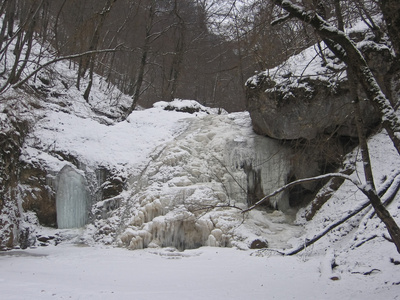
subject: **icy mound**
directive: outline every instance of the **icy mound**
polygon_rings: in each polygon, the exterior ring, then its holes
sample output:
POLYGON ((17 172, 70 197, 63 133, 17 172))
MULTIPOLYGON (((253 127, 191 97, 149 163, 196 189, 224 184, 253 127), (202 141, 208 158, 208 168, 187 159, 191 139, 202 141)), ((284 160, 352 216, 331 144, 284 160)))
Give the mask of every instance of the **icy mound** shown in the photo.
MULTIPOLYGON (((261 245, 282 248, 289 247, 286 240, 301 233, 300 228, 288 224, 290 216, 278 211, 271 213, 256 211, 243 215, 239 209, 247 207, 249 191, 262 188, 264 195, 284 184, 289 171, 288 152, 280 147, 279 142, 255 135, 252 131, 248 112, 227 115, 214 115, 191 119, 187 130, 178 137, 164 146, 162 150, 154 154, 146 169, 138 176, 130 178, 126 193, 121 197, 118 209, 107 211, 108 203, 114 199, 97 204, 97 215, 103 216, 95 222, 96 231, 95 240, 107 243, 114 243, 130 249, 137 249, 149 247, 174 247, 181 250, 203 246, 235 246, 248 249, 255 240, 259 240, 261 245)), ((287 194, 275 199, 276 205, 288 208, 287 194)))
POLYGON ((174 101, 168 102, 162 101, 158 102, 153 105, 154 107, 158 107, 168 111, 173 111, 184 112, 192 114, 202 113, 211 114, 227 114, 227 113, 224 109, 212 108, 207 107, 202 105, 196 101, 194 100, 189 100, 175 99, 174 101))

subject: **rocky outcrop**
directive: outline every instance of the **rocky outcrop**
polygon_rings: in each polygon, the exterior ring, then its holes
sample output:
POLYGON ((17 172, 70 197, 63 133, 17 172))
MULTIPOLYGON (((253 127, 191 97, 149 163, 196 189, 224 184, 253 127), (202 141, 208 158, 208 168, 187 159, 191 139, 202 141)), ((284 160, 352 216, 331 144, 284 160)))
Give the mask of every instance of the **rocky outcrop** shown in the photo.
MULTIPOLYGON (((343 81, 339 82, 333 87, 330 82, 309 77, 300 79, 289 78, 278 85, 263 73, 247 84, 248 109, 252 119, 254 129, 256 133, 283 140, 304 139, 311 140, 322 134, 331 134, 354 137, 357 135, 354 120, 353 107, 347 82, 343 81)), ((366 125, 371 127, 379 120, 379 116, 369 103, 363 102, 362 109, 366 125)))
POLYGON ((25 211, 31 211, 35 213, 38 220, 41 225, 51 227, 57 227, 56 218, 55 191, 52 182, 46 170, 40 164, 29 164, 25 162, 22 162, 20 183, 21 183, 21 197, 23 200, 22 206, 25 211))
MULTIPOLYGON (((343 156, 357 144, 357 132, 351 95, 344 64, 339 61, 329 52, 325 51, 323 55, 315 50, 313 57, 309 48, 303 53, 290 59, 282 65, 274 69, 259 73, 248 80, 246 84, 247 90, 247 108, 250 113, 253 129, 258 134, 281 140, 292 147, 295 151, 292 160, 293 176, 290 180, 314 176, 340 167, 343 156), (308 161, 308 167, 304 169, 304 160, 308 161)), ((392 56, 390 50, 387 46, 365 39, 365 33, 353 37, 358 43, 358 47, 363 53, 368 63, 383 91, 391 96, 397 94, 393 80, 388 80, 388 74, 392 69, 392 56)), ((357 91, 359 96, 364 125, 367 130, 371 131, 380 121, 380 116, 371 102, 367 100, 365 95, 361 89, 357 91)), ((302 186, 304 196, 304 190, 315 191, 317 186, 315 185, 302 186)))
POLYGON ((97 203, 93 213, 88 207, 87 217, 91 219, 93 214, 97 214, 98 207, 101 203, 103 213, 116 208, 119 202, 114 198, 121 193, 125 183, 125 179, 120 176, 115 175, 113 171, 101 166, 95 171, 79 162, 75 157, 57 154, 59 161, 60 170, 54 170, 48 167, 45 162, 38 161, 22 156, 21 163, 20 190, 23 210, 34 212, 40 225, 57 228, 59 225, 57 221, 57 193, 60 192, 60 179, 62 172, 65 168, 69 168, 73 172, 82 174, 82 181, 85 181, 87 185, 89 201, 92 205, 97 203), (64 160, 67 156, 69 160, 64 160))
MULTIPOLYGON (((347 79, 345 75, 345 66, 328 53, 323 58, 316 59, 302 69, 292 72, 290 68, 286 70, 282 67, 260 73, 247 81, 247 108, 251 115, 254 131, 259 134, 282 140, 304 139, 312 140, 321 135, 330 135, 352 137, 356 137, 357 133, 354 120, 354 115, 351 96, 347 79), (307 72, 307 68, 313 70, 307 72)), ((383 90, 388 90, 386 76, 391 68, 392 58, 389 48, 371 41, 361 41, 358 46, 363 53, 383 90)), ((361 107, 364 125, 368 128, 372 127, 381 119, 369 100, 361 101, 361 107)), ((296 60, 300 60, 301 56, 292 59, 293 68, 296 69, 296 60)), ((358 93, 360 99, 367 99, 361 89, 358 93)))
MULTIPOLYGON (((311 140, 321 135, 331 135, 353 137, 357 137, 352 101, 348 84, 346 80, 340 81, 333 86, 331 82, 319 79, 308 77, 300 79, 290 78, 277 84, 269 77, 262 73, 247 83, 247 106, 251 116, 254 131, 259 134, 282 140, 304 139, 311 140)), ((369 101, 361 102, 363 118, 365 126, 371 128, 380 120, 379 115, 369 101)))
POLYGON ((0 250, 11 248, 16 245, 20 245, 23 249, 29 246, 29 228, 24 228, 24 223, 19 195, 18 186, 20 175, 20 169, 19 158, 21 151, 21 146, 28 130, 29 124, 27 121, 14 117, 12 113, 8 110, 4 110, 0 115, 0 217, 0 250))

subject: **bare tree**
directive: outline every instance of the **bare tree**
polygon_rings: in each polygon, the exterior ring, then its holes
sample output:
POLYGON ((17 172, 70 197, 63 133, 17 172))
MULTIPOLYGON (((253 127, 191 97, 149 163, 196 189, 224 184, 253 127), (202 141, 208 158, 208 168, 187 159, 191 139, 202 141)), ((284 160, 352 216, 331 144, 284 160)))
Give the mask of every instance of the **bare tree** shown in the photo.
POLYGON ((394 0, 379 0, 379 4, 383 14, 383 16, 386 22, 387 30, 397 56, 399 57, 400 53, 400 1, 394 0))
MULTIPOLYGON (((116 0, 106 0, 105 4, 102 10, 99 14, 98 21, 95 27, 94 33, 89 46, 89 52, 97 49, 99 45, 100 38, 100 34, 101 30, 104 25, 105 20, 111 10, 112 6, 116 0)), ((87 66, 83 67, 83 69, 89 68, 89 82, 83 96, 86 101, 89 101, 89 95, 92 87, 93 81, 93 76, 95 64, 95 58, 96 60, 95 54, 90 55, 88 60, 86 60, 87 66)))
MULTIPOLYGON (((381 115, 382 123, 399 154, 400 154, 400 142, 399 138, 400 130, 400 123, 390 102, 382 91, 361 53, 350 39, 345 33, 326 21, 324 18, 314 11, 308 11, 302 7, 289 1, 278 0, 274 0, 275 4, 287 11, 288 14, 284 16, 285 20, 289 17, 298 19, 312 26, 318 34, 324 41, 335 55, 346 63, 348 67, 348 77, 355 91, 358 81, 369 98, 378 109, 381 115)), ((364 163, 365 185, 360 185, 355 183, 358 187, 368 198, 378 216, 386 226, 392 240, 396 246, 398 252, 400 253, 400 229, 390 214, 382 203, 380 196, 376 190, 366 141, 362 126, 361 114, 357 113, 356 118, 362 158, 364 163)), ((359 112, 358 99, 355 94, 354 97, 355 112, 359 112)))
POLYGON ((143 44, 141 48, 141 53, 140 64, 137 70, 135 81, 131 81, 131 90, 133 94, 131 106, 129 108, 126 113, 126 117, 134 110, 138 102, 141 95, 143 80, 144 82, 145 69, 148 62, 148 58, 151 45, 152 41, 153 42, 161 36, 162 32, 153 32, 155 24, 156 8, 156 4, 154 0, 153 0, 148 4, 143 7, 146 12, 146 16, 145 35, 143 44))
MULTIPOLYGON (((5 70, 2 72, 7 74, 7 79, 4 84, 0 88, 0 93, 19 80, 29 60, 31 54, 33 42, 33 37, 39 17, 39 13, 46 0, 34 0, 28 1, 22 6, 18 7, 20 16, 25 21, 22 21, 16 31, 14 33, 14 24, 16 5, 15 0, 10 0, 8 3, 9 10, 5 10, 5 18, 7 21, 6 25, 3 22, 3 27, 7 25, 8 31, 8 38, 0 52, 0 60, 7 61, 7 51, 13 43, 14 48, 13 53, 15 55, 11 58, 13 61, 9 70, 5 70)), ((6 69, 8 64, 4 63, 6 69)))

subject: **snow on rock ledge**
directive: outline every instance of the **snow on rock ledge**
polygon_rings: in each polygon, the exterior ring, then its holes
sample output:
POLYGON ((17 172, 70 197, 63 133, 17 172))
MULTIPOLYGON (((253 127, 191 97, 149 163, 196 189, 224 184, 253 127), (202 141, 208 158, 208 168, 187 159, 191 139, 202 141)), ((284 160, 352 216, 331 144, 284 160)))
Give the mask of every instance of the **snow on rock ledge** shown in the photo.
MULTIPOLYGON (((283 140, 304 139, 311 140, 323 134, 341 136, 356 137, 357 133, 354 118, 352 100, 344 64, 334 57, 330 51, 324 50, 324 60, 314 46, 310 47, 299 54, 290 58, 283 64, 273 69, 262 72, 250 78, 246 83, 247 91, 247 108, 250 113, 254 130, 259 134, 283 140)), ((373 68, 374 74, 380 78, 384 77, 391 64, 390 50, 386 47, 381 51, 375 51, 368 55, 368 62, 373 68)), ((379 121, 379 115, 368 101, 361 101, 361 109, 365 126, 370 127, 379 121)), ((361 100, 367 97, 363 93, 359 92, 361 100)))

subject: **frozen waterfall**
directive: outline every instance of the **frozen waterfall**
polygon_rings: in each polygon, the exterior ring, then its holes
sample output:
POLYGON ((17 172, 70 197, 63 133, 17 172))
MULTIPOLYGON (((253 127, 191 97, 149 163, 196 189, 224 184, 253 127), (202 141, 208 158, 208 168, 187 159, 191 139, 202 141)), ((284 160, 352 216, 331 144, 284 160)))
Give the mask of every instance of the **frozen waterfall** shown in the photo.
MULTIPOLYGON (((245 249, 251 247, 255 242, 267 244, 271 247, 287 247, 287 240, 298 233, 299 229, 289 224, 291 216, 284 213, 289 210, 289 198, 287 193, 282 193, 268 203, 281 211, 260 210, 248 213, 244 219, 240 209, 244 209, 286 183, 290 173, 290 150, 275 140, 256 135, 252 130, 249 116, 245 112, 228 115, 211 115, 192 120, 186 131, 163 147, 159 153, 153 155, 152 159, 140 175, 129 180, 128 193, 122 200, 119 208, 108 212, 109 220, 97 219, 96 227, 100 229, 96 239, 109 243, 114 240, 119 246, 135 249, 158 247, 174 247, 181 250, 205 246, 237 246, 245 249)), ((106 202, 99 204, 99 211, 103 211, 106 202)))
POLYGON ((77 228, 82 227, 86 224, 88 220, 89 194, 85 178, 80 173, 70 166, 66 165, 62 169, 58 175, 58 181, 56 197, 56 202, 57 220, 58 228, 77 228))

